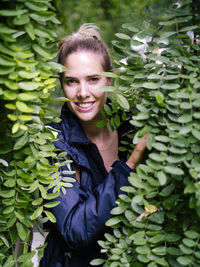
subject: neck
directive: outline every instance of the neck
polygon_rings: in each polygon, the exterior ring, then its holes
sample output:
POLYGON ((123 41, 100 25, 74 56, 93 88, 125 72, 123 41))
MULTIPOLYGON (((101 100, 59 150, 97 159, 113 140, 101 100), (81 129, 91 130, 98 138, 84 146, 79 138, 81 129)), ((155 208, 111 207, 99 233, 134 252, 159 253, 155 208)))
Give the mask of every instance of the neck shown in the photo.
POLYGON ((100 128, 96 126, 96 121, 95 123, 93 122, 81 122, 81 124, 86 135, 91 141, 93 141, 100 138, 102 136, 108 133, 108 131, 109 131, 107 126, 102 127, 100 128))

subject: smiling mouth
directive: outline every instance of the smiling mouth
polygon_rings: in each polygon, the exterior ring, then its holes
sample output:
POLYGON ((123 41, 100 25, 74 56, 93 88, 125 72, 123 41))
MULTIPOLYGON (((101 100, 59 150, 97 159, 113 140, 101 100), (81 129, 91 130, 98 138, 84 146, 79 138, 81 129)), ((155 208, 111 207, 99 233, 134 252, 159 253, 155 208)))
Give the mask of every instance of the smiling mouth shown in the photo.
POLYGON ((80 103, 76 102, 76 106, 77 105, 79 109, 83 110, 87 110, 91 108, 94 104, 95 102, 80 103))

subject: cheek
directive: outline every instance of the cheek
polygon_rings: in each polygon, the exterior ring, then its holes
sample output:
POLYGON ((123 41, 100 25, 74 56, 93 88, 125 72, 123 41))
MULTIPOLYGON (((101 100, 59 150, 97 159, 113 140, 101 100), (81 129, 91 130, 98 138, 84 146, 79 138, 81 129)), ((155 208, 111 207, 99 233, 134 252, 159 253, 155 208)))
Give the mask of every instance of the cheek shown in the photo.
POLYGON ((70 88, 64 87, 64 91, 66 98, 71 99, 73 99, 75 96, 76 95, 75 90, 73 90, 70 88))

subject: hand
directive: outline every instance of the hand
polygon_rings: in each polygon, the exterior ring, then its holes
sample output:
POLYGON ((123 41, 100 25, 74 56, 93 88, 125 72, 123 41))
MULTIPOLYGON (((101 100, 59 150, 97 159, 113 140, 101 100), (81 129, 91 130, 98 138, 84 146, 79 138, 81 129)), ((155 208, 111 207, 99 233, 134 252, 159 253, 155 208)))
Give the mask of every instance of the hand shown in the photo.
POLYGON ((148 134, 147 132, 140 140, 136 145, 132 153, 126 163, 130 168, 135 169, 136 167, 140 162, 142 158, 146 148, 146 141, 148 134))

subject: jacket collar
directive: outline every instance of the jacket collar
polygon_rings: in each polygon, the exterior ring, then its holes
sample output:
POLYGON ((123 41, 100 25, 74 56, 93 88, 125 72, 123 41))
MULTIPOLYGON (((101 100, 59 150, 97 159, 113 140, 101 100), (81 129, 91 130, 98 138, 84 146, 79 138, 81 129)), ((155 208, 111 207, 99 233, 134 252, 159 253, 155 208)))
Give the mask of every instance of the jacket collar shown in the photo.
POLYGON ((63 107, 61 112, 61 116, 63 123, 62 127, 64 127, 65 128, 63 132, 67 141, 68 138, 68 142, 71 144, 75 143, 79 144, 83 144, 87 145, 91 143, 91 142, 87 137, 84 132, 76 116, 71 112, 67 106, 66 102, 63 107))

